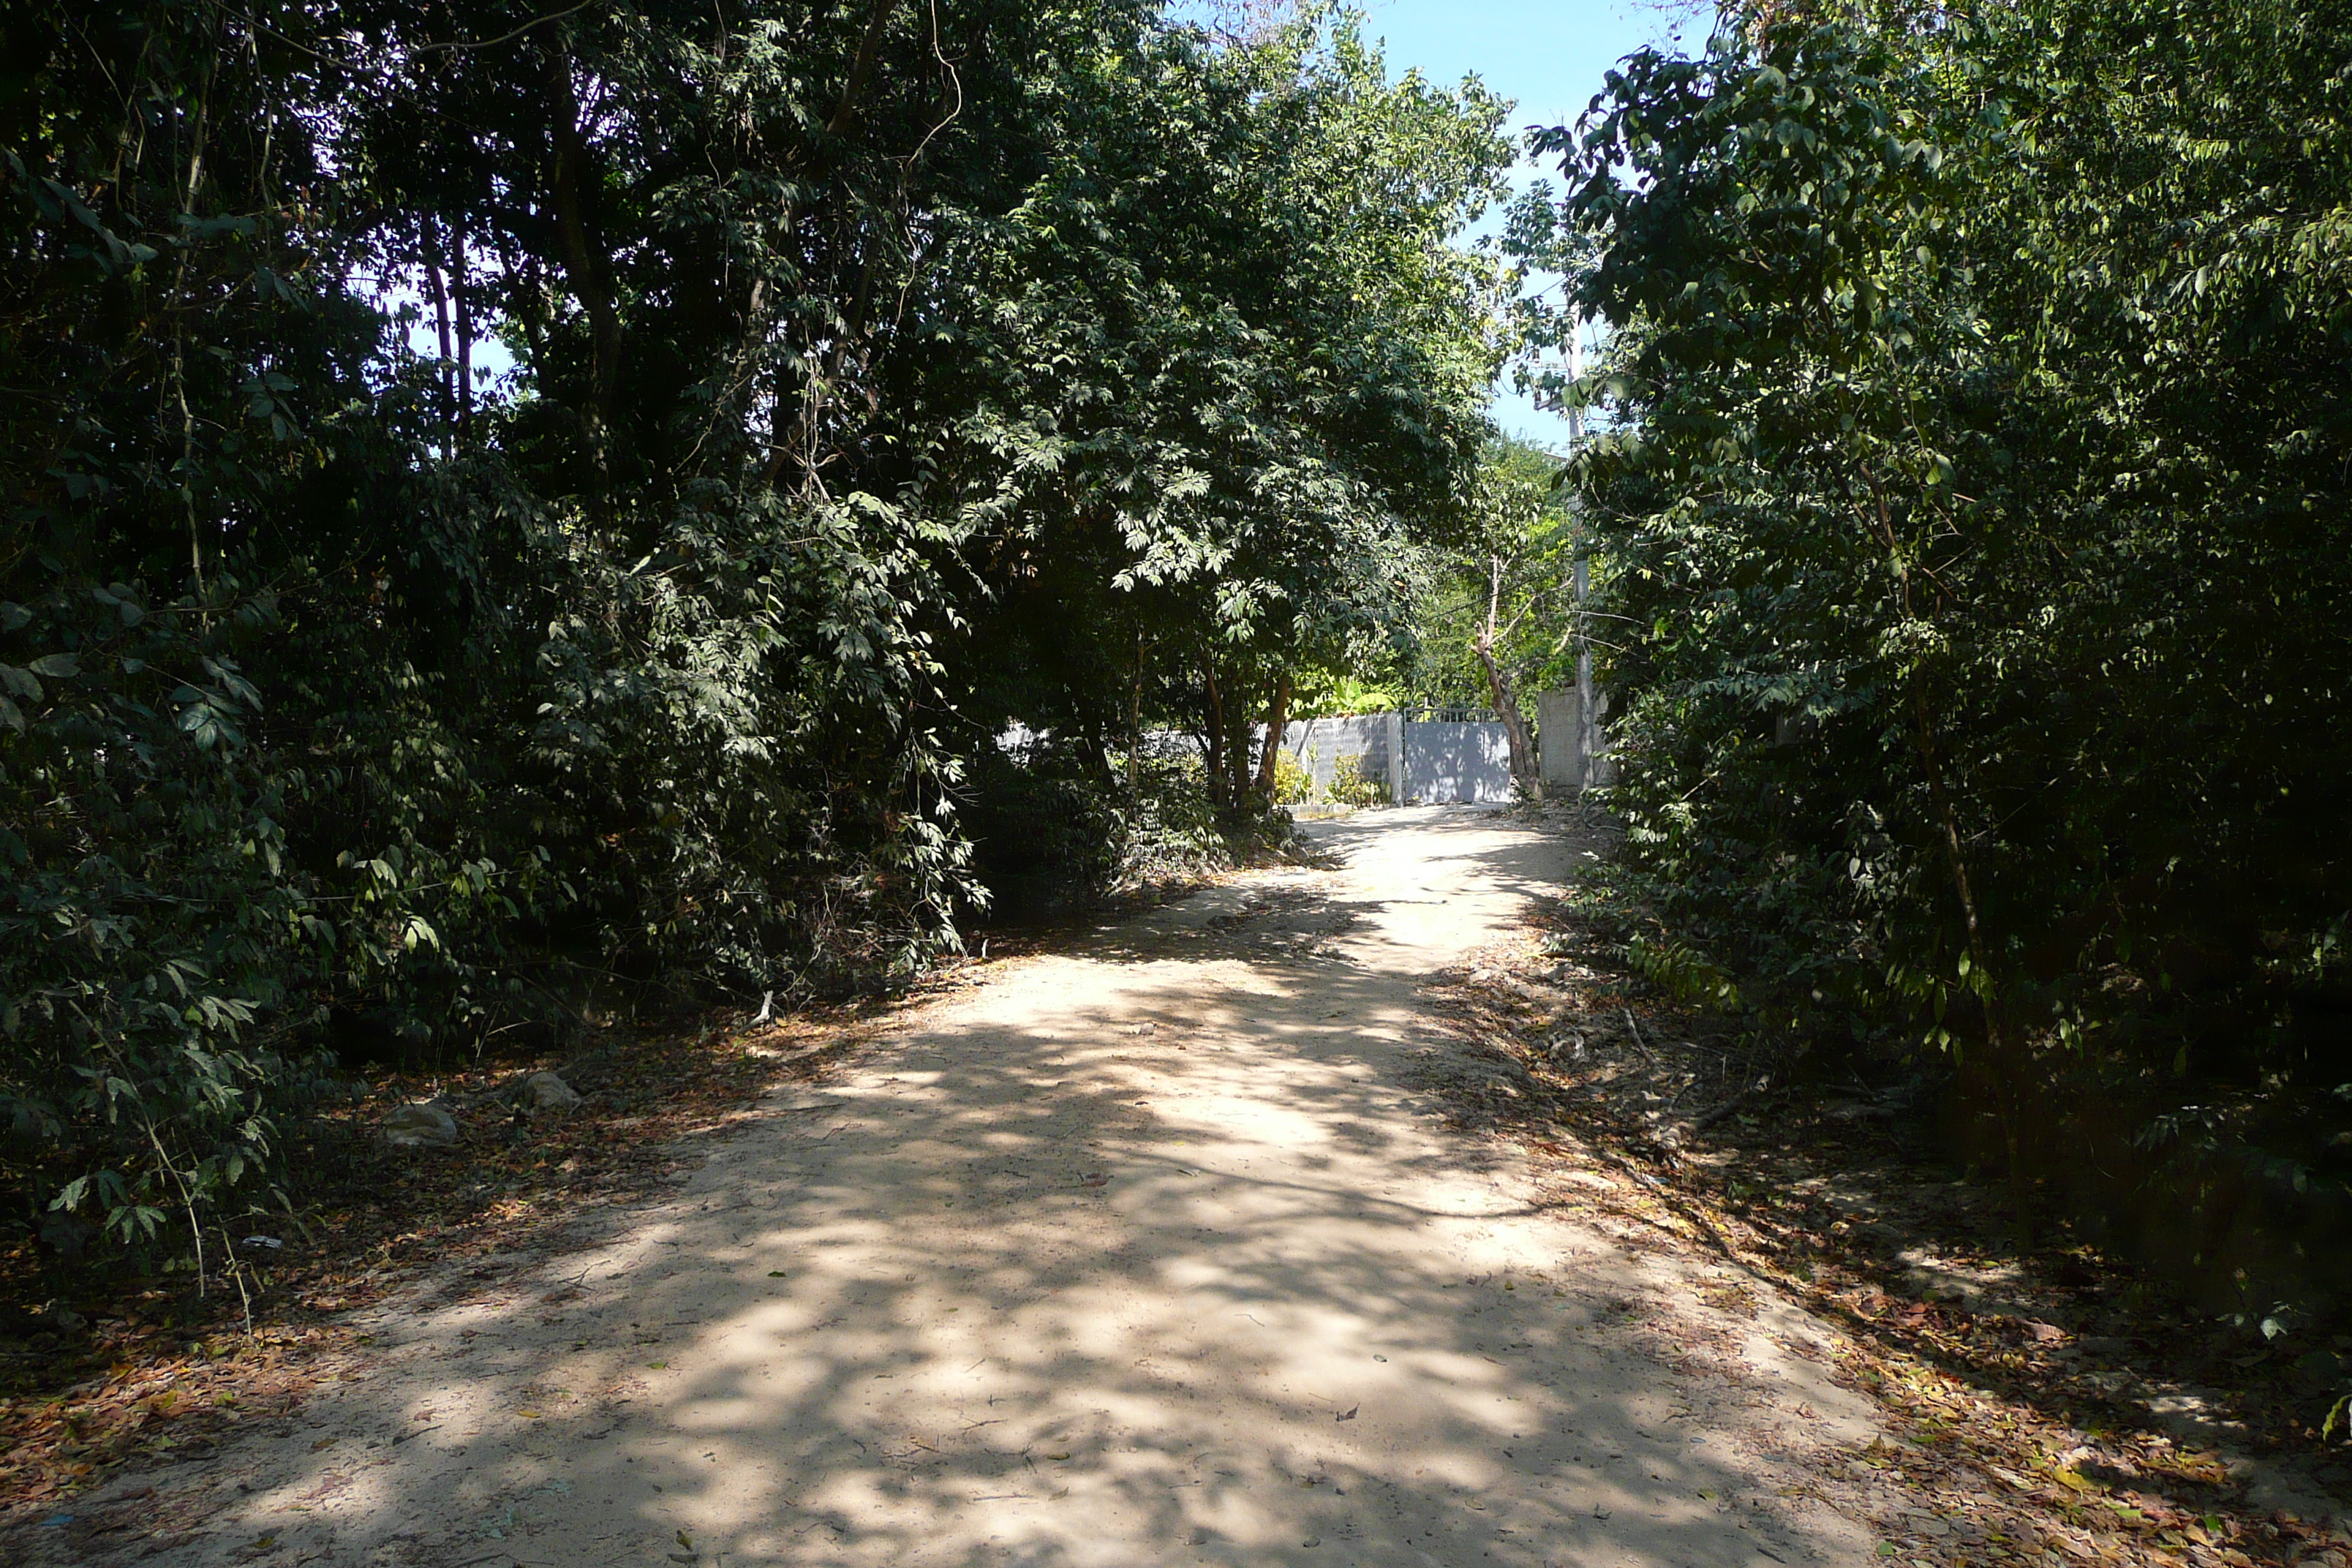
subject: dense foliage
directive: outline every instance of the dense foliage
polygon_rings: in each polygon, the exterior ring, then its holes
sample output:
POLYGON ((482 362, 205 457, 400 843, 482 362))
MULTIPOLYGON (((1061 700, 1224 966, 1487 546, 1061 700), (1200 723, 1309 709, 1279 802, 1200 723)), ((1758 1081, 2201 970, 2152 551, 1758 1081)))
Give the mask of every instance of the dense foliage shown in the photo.
POLYGON ((1246 784, 1247 719, 1283 691, 1286 663, 1382 630, 1400 552, 1460 526, 1484 423, 1489 274, 1447 243, 1507 159, 1491 100, 1389 80, 1342 17, 1217 40, 1131 0, 786 5, 778 0, 213 5, 188 0, 29 0, 6 10, 0 87, 0 1097, 23 1213, 67 1249, 98 1227, 144 1249, 266 1193, 274 1123, 356 1052, 457 1048, 559 1028, 646 981, 757 996, 904 977, 986 901, 959 817, 982 771, 1016 796, 994 738, 1012 721, 1074 738, 1095 775, 1140 722, 1194 716, 1222 740, 1220 780, 1246 784))
POLYGON ((1909 1042, 1954 1059, 1983 1127, 1964 1142, 2015 1181, 2021 1207, 2067 1200, 2259 1312, 2268 1287, 2325 1294, 2345 1213, 2339 1084, 2352 1076, 2344 705, 2352 672, 2342 607, 2352 582, 2352 13, 2341 5, 2213 6, 2159 0, 2032 0, 2001 7, 1772 8, 1687 59, 1648 51, 1625 62, 1580 128, 1546 133, 1570 182, 1555 216, 1591 248, 1571 305, 1614 328, 1611 358, 1581 388, 1612 421, 1576 465, 1576 483, 1609 557, 1623 812, 1646 953, 1658 973, 1823 1039, 1909 1042))
POLYGON ((1423 553, 1415 598, 1416 615, 1406 677, 1413 700, 1439 709, 1497 707, 1497 676, 1517 697, 1573 683, 1574 561, 1583 535, 1573 525, 1559 479, 1559 458, 1521 438, 1500 437, 1483 455, 1476 483, 1474 526, 1465 536, 1423 553), (1490 641, 1491 662, 1479 657, 1481 637, 1490 641))

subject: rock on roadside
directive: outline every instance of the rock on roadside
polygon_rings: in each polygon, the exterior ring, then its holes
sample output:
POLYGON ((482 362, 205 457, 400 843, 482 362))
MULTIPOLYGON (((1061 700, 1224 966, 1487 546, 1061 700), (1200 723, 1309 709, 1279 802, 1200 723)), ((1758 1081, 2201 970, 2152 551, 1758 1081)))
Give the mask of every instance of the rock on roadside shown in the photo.
POLYGON ((458 1143, 461 1131, 456 1118, 441 1107, 426 1102, 416 1102, 402 1106, 385 1117, 382 1130, 385 1142, 394 1148, 446 1149, 458 1143))
POLYGON ((543 1070, 530 1075, 521 1082, 520 1097, 520 1107, 529 1114, 535 1115, 568 1110, 581 1105, 583 1097, 571 1088, 557 1072, 543 1070))

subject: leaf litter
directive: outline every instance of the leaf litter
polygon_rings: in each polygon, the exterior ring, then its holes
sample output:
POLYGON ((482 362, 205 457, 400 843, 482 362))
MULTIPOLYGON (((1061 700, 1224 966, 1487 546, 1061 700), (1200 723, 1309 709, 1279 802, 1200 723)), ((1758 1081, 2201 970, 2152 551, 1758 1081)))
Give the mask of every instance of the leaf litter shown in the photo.
POLYGON ((1940 1568, 2025 1564, 2352 1565, 2342 1508, 2292 1510, 2259 1502, 2242 1456, 2167 1427, 2149 1406, 2187 1385, 2221 1384, 2227 1429, 2243 1449, 2305 1461, 2294 1473, 2307 1482, 2322 1448, 2316 1415, 2294 1405, 2291 1387, 2247 1378, 2243 1359, 2131 1267, 2057 1228, 2031 1258, 2011 1256, 1995 1193, 1938 1166, 1906 1089, 1832 1090, 1796 1080, 1790 1054, 1737 1036, 1725 1021, 1664 1006, 1560 901, 1541 902, 1520 934, 1433 977, 1428 992, 1456 1045, 1430 1054, 1424 1074, 1462 1131, 1498 1135, 1529 1151, 1538 1180, 1622 1243, 1732 1264, 1744 1277, 1703 1289, 1707 1305, 1739 1315, 1774 1290, 1834 1328, 1834 1379, 1873 1398, 1885 1435, 1845 1457, 1836 1483, 1871 1488, 1890 1521, 1881 1556, 1940 1568))
MULTIPOLYGON (((320 1382, 364 1379, 368 1337, 347 1325, 349 1315, 435 1269, 458 1295, 494 1290, 521 1256, 548 1248, 585 1211, 652 1197, 700 1162, 698 1141, 765 1111, 762 1096, 800 1089, 838 1055, 911 1007, 970 988, 991 965, 970 960, 946 965, 904 996, 822 1007, 760 1023, 596 1030, 564 1059, 479 1062, 432 1074, 380 1070, 289 1138, 289 1168, 319 1173, 288 1213, 268 1215, 270 1246, 243 1247, 238 1260, 252 1308, 234 1286, 215 1275, 201 1296, 189 1273, 91 1273, 63 1279, 26 1239, 0 1255, 0 1526, 1 1531, 33 1526, 128 1462, 197 1458, 247 1422, 284 1420, 320 1382), (428 1096, 457 1112, 466 1134, 451 1150, 391 1149, 375 1131, 388 1110, 428 1096), (516 1087, 532 1071, 558 1069, 583 1101, 562 1115, 524 1119, 509 1108, 516 1087)), ((80 1518, 58 1528, 100 1531, 103 1521, 80 1518)))

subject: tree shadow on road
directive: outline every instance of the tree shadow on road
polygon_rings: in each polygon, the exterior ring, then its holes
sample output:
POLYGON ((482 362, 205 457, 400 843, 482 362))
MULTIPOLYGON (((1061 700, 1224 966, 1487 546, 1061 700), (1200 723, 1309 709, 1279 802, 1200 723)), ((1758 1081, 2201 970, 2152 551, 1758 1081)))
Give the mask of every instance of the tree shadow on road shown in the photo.
MULTIPOLYGON (((1381 931, 1411 931, 1396 899, 1326 934, 1346 949, 1322 961, 1252 958, 1242 919, 1181 955, 1114 933, 929 1020, 831 1088, 793 1086, 667 1200, 585 1248, 409 1324, 387 1322, 384 1366, 253 1463, 236 1523, 163 1560, 285 1562, 1076 1564, 1163 1563, 1729 1565, 1795 1560, 1794 1538, 1759 1494, 1754 1466, 1677 1424, 1691 1391, 1663 1367, 1596 1346, 1588 1331, 1624 1301, 1576 1284, 1463 1146, 1433 1134, 1438 1107, 1409 1080, 1428 1026, 1411 981, 1379 963, 1381 931)), ((1454 873, 1502 890, 1544 882, 1541 850, 1465 837, 1454 873)), ((125 1508, 160 1521, 207 1478, 192 1470, 125 1508)), ((92 1562, 131 1531, 73 1543, 92 1562)))

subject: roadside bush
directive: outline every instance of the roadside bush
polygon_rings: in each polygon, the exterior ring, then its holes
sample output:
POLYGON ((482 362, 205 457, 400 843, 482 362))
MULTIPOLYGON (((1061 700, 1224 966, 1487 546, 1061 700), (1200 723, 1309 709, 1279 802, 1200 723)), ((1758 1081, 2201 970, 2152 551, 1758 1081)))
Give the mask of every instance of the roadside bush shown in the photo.
POLYGON ((1082 747, 1039 742, 1011 752, 995 746, 985 750, 970 769, 959 824, 974 844, 973 869, 991 917, 1022 920, 1071 912, 1117 895, 1181 888, 1243 864, 1291 840, 1296 827, 1286 810, 1223 813, 1212 802, 1202 761, 1191 752, 1143 761, 1133 795, 1082 747))
POLYGON ((1033 918, 1082 908, 1110 891, 1121 868, 1128 826, 1098 760, 1090 763, 1074 750, 1043 741, 1013 750, 992 744, 982 748, 967 771, 958 824, 973 844, 973 869, 990 913, 1000 918, 1033 918))
POLYGON ((1314 781, 1312 775, 1286 752, 1277 752, 1275 786, 1273 799, 1277 805, 1299 805, 1308 801, 1314 796, 1314 781))
POLYGON ((1368 769, 1362 754, 1346 754, 1336 760, 1329 797, 1337 804, 1360 808, 1391 805, 1388 781, 1384 772, 1368 769))
POLYGON ((1115 890, 1134 891, 1179 886, 1208 878, 1235 864, 1235 850, 1210 795, 1206 771, 1198 757, 1190 753, 1144 764, 1125 823, 1115 890))
POLYGON ((1738 1001, 1762 1026, 1948 1063, 1962 1155, 2008 1175, 2021 1228, 2051 1199, 2222 1294, 2342 1301, 2352 1258, 2308 1242, 2344 1205, 2352 1006, 2339 938, 2352 899, 2342 704, 2352 673, 2341 608, 2352 588, 2352 351, 2342 216, 2352 191, 2341 100, 2352 29, 2340 7, 2184 8, 2169 0, 2032 0, 1928 27, 1907 7, 1734 13, 1695 58, 1636 54, 1578 129, 1545 132, 1574 189, 1523 208, 1515 234, 1572 232, 1583 257, 1569 317, 1612 326, 1608 360, 1575 394, 1608 404, 1609 423, 1571 465, 1599 555, 1594 592, 1622 780, 1606 796, 1625 827, 1622 888, 1657 928, 1635 961, 1673 994, 1738 1001))

